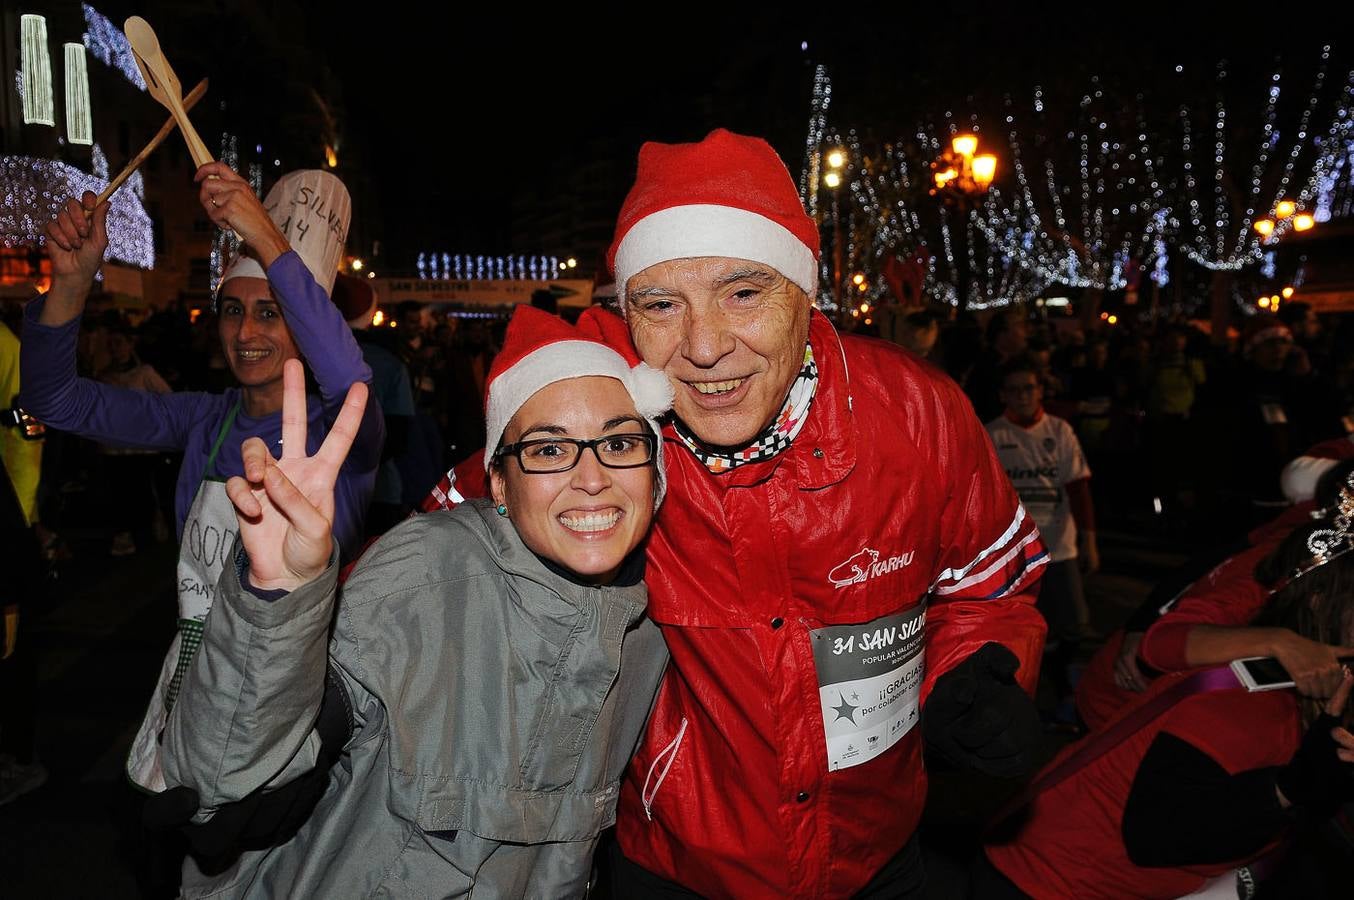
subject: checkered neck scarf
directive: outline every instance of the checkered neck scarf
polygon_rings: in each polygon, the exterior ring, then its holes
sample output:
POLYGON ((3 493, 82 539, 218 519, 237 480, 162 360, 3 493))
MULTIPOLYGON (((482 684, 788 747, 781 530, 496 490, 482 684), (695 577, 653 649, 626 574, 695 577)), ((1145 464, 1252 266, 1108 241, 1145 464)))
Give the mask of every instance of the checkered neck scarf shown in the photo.
POLYGON ((775 456, 790 446, 802 428, 815 394, 819 376, 811 346, 806 344, 802 368, 791 388, 783 408, 773 423, 747 446, 731 452, 713 451, 701 444, 679 419, 673 418, 674 428, 679 438, 711 472, 717 474, 729 471, 743 464, 767 459, 775 456))

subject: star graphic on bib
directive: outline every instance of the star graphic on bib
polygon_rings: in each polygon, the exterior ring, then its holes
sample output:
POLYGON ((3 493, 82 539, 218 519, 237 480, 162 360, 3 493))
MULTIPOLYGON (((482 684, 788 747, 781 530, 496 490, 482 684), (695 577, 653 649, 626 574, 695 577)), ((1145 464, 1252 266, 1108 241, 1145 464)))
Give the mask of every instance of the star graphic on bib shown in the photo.
POLYGON ((843 695, 839 693, 840 705, 833 707, 837 714, 837 717, 834 722, 844 718, 848 719, 854 726, 855 723, 853 713, 858 707, 849 703, 845 700, 843 695))

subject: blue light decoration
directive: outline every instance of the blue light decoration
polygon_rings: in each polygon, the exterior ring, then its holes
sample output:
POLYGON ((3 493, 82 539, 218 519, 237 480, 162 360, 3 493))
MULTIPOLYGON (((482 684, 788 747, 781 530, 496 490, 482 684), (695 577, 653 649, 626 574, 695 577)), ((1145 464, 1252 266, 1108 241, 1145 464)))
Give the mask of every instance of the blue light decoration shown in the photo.
POLYGON ((824 65, 816 66, 812 96, 810 121, 806 142, 805 165, 801 172, 799 188, 801 200, 810 216, 818 219, 818 192, 822 174, 822 152, 826 128, 826 114, 831 101, 831 82, 824 65))
POLYGON ((117 70, 132 84, 144 92, 146 86, 136 63, 128 41, 123 31, 90 5, 82 3, 86 31, 83 36, 83 42, 90 54, 105 64, 117 70))
MULTIPOLYGON (((81 196, 86 190, 98 194, 107 186, 107 159, 96 142, 91 149, 95 173, 87 173, 65 162, 18 155, 0 157, 0 244, 6 248, 29 245, 41 246, 45 244, 44 228, 68 198, 81 196)), ((155 259, 152 221, 144 206, 144 184, 137 172, 111 199, 107 226, 109 245, 104 258, 149 270, 154 267, 155 259)))
MULTIPOLYGON (((830 82, 822 71, 815 81, 809 133, 810 148, 800 177, 807 208, 822 177, 821 154, 839 146, 848 158, 837 199, 844 226, 843 249, 849 273, 864 273, 866 282, 850 291, 850 304, 880 299, 887 290, 881 273, 889 256, 923 264, 923 292, 933 301, 957 306, 961 251, 967 258, 970 309, 981 309, 1035 300, 1052 283, 1107 289, 1122 287, 1129 263, 1148 265, 1165 222, 1154 215, 1164 194, 1156 152, 1142 152, 1148 137, 1140 128, 1141 141, 1110 131, 1119 116, 1097 81, 1073 109, 1074 126, 1064 141, 1022 140, 1016 107, 1008 96, 1005 123, 1017 189, 1008 193, 993 185, 965 216, 926 194, 932 177, 928 167, 917 173, 904 148, 911 143, 928 159, 937 158, 956 134, 981 132, 976 114, 960 124, 947 109, 939 122, 919 125, 912 136, 864 150, 854 130, 839 134, 824 123, 830 82), (1041 147, 1045 157, 1033 161, 1040 183, 1030 176, 1030 156, 1041 147), (1059 177, 1070 162, 1069 177, 1059 177)), ((835 309, 831 268, 824 255, 818 306, 835 309)), ((1047 100, 1043 87, 1034 88, 1034 115, 1062 106, 1047 100)), ((1048 135, 1048 126, 1040 116, 1035 137, 1048 135)), ((820 204, 818 220, 829 227, 820 204)))
POLYGON ((552 280, 560 276, 559 256, 503 256, 456 254, 421 251, 416 258, 416 270, 420 279, 431 280, 552 280))
POLYGON ((1299 199, 1304 201, 1310 198, 1313 203, 1313 215, 1316 222, 1326 222, 1336 217, 1345 218, 1354 214, 1354 71, 1350 71, 1342 94, 1337 102, 1334 118, 1324 137, 1318 140, 1321 150, 1313 169, 1312 176, 1299 199))
MULTIPOLYGON (((836 197, 845 229, 842 240, 849 273, 864 272, 870 284, 858 299, 871 300, 883 290, 875 273, 888 253, 925 262, 925 290, 932 300, 954 304, 958 255, 967 250, 972 308, 1014 302, 1055 283, 1100 290, 1123 289, 1129 272, 1140 267, 1158 287, 1169 285, 1172 247, 1180 248, 1180 257, 1215 272, 1234 271, 1263 262, 1263 241, 1252 225, 1286 196, 1319 221, 1354 215, 1354 70, 1338 95, 1329 90, 1330 46, 1320 48, 1319 70, 1309 92, 1290 97, 1277 71, 1264 76, 1254 152, 1237 144, 1235 111, 1221 98, 1231 76, 1225 63, 1215 67, 1217 93, 1198 109, 1182 104, 1164 121, 1148 122, 1144 97, 1113 97, 1097 77, 1073 103, 1057 102, 1036 85, 1029 106, 1007 99, 1004 119, 1013 181, 992 186, 965 222, 950 208, 917 199, 929 187, 930 171, 908 172, 908 160, 894 148, 910 142, 925 158, 936 158, 955 134, 981 131, 976 115, 961 123, 947 110, 895 143, 873 143, 864 153, 853 129, 834 130, 827 119, 832 83, 821 66, 815 74, 800 191, 805 207, 826 229, 832 227, 822 201, 823 154, 840 147, 849 158, 836 197), (1282 100, 1293 100, 1293 131, 1281 136, 1278 126, 1282 100)), ((832 267, 826 254, 821 262, 820 306, 832 303, 832 267)), ((1275 234, 1292 227, 1292 218, 1279 222, 1275 234)))
MULTIPOLYGON (((219 284, 225 268, 239 251, 240 241, 234 232, 227 229, 217 229, 211 247, 209 263, 209 272, 210 284, 214 290, 219 284)), ((239 172, 239 136, 224 131, 221 136, 219 158, 233 169, 239 172)), ((259 187, 254 187, 254 172, 251 166, 249 181, 256 194, 260 193, 259 187)), ((261 185, 262 176, 260 167, 258 178, 261 185)))
MULTIPOLYGON (((1159 288, 1163 288, 1169 284, 1170 278, 1168 267, 1169 263, 1169 254, 1163 233, 1159 231, 1154 241, 1153 254, 1155 260, 1149 277, 1159 288)), ((1165 217, 1167 211, 1163 210, 1158 214, 1165 217)))
POLYGON ((1103 290, 1124 289, 1130 263, 1151 264, 1164 245, 1166 199, 1159 151, 1153 146, 1140 110, 1129 132, 1119 102, 1106 99, 1098 78, 1092 78, 1091 86, 1063 121, 1049 122, 1043 88, 1035 86, 1030 134, 1021 135, 1021 114, 1013 100, 1007 97, 1007 138, 1017 190, 1008 193, 993 185, 974 220, 985 237, 1045 286, 1056 284, 1103 290), (1037 186, 1027 170, 1034 150, 1043 147, 1043 158, 1037 161, 1043 174, 1037 186), (1039 139, 1059 128, 1064 142, 1039 139))

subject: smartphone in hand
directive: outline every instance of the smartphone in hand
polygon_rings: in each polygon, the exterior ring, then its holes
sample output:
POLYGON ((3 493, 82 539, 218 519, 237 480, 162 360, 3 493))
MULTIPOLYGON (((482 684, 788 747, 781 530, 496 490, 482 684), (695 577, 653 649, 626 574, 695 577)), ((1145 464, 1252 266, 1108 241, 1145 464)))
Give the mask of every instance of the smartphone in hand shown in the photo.
MULTIPOLYGON (((1269 657, 1251 657, 1235 660, 1230 663, 1230 667, 1242 685, 1252 692, 1275 690, 1295 687, 1295 682, 1277 659, 1269 657)), ((1354 657, 1340 657, 1338 661, 1347 666, 1354 665, 1354 657)))

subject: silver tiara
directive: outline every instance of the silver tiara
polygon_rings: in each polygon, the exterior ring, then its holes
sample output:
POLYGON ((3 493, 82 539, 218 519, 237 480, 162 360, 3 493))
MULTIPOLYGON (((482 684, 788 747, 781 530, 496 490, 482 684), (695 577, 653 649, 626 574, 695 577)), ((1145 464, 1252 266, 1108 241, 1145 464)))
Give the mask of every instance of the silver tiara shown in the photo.
POLYGON ((1286 586, 1297 579, 1349 552, 1354 549, 1354 472, 1351 472, 1339 490, 1337 496, 1330 506, 1312 512, 1311 517, 1315 520, 1330 519, 1330 527, 1313 529, 1306 541, 1307 548, 1311 555, 1311 560, 1296 569, 1276 590, 1286 586))

